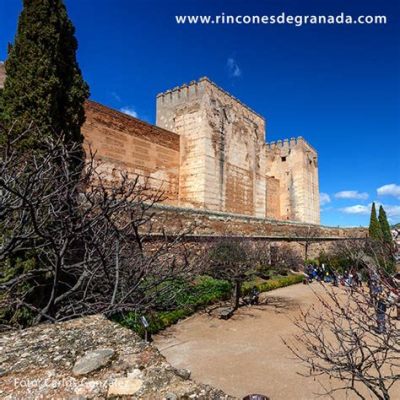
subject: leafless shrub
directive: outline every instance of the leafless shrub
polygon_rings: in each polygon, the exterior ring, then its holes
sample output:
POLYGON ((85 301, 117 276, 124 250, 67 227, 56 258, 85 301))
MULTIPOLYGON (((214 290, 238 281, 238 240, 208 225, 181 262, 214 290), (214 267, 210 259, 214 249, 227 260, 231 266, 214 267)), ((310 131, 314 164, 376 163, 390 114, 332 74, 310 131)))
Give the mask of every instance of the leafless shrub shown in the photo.
POLYGON ((278 247, 271 248, 271 264, 275 270, 279 273, 285 273, 289 270, 299 270, 303 265, 303 261, 301 256, 288 244, 284 244, 278 247))
MULTIPOLYGON (((145 179, 122 172, 111 182, 108 174, 103 173, 103 166, 92 153, 87 154, 84 166, 76 156, 81 151, 78 145, 67 146, 62 140, 42 139, 42 150, 34 153, 18 150, 18 138, 13 141, 9 137, 1 147, 0 164, 0 310, 3 314, 3 323, 16 324, 22 309, 30 315, 32 324, 43 320, 57 321, 92 313, 104 313, 109 315, 125 310, 143 310, 150 307, 162 282, 175 277, 186 276, 190 270, 187 253, 182 242, 183 231, 178 233, 171 239, 161 232, 155 240, 153 221, 155 204, 163 200, 163 193, 152 190, 145 179)), ((37 130, 28 129, 24 135, 41 135, 37 130)))
POLYGON ((309 310, 302 310, 294 324, 300 329, 293 339, 284 342, 306 368, 305 376, 317 378, 325 376, 336 379, 331 386, 321 384, 325 395, 335 399, 335 392, 342 391, 362 399, 370 398, 383 399, 397 398, 395 394, 399 389, 400 369, 400 336, 399 325, 392 307, 398 305, 399 287, 395 280, 388 276, 381 264, 381 255, 366 242, 361 241, 353 242, 342 242, 336 251, 352 260, 352 266, 365 269, 369 277, 369 286, 338 288, 325 286, 323 290, 315 290, 316 302, 309 310))
POLYGON ((207 249, 204 262, 205 267, 205 272, 217 278, 226 280, 231 282, 234 288, 234 309, 238 308, 241 295, 241 287, 243 282, 249 277, 249 273, 254 272, 257 261, 255 254, 255 249, 247 242, 239 238, 225 238, 216 242, 211 248, 207 249))

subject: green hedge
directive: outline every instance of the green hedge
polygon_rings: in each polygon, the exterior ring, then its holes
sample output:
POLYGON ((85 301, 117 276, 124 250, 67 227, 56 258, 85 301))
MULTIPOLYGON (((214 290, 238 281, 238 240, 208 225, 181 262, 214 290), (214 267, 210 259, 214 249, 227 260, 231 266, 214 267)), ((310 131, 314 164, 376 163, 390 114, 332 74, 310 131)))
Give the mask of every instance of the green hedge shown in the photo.
MULTIPOLYGON (((200 308, 219 301, 229 299, 232 291, 232 286, 229 282, 212 278, 208 276, 198 276, 191 285, 182 286, 182 282, 168 282, 164 283, 170 291, 175 291, 173 310, 157 310, 145 315, 150 325, 148 331, 151 333, 156 333, 177 322, 182 319, 191 315, 200 308)), ((144 331, 139 319, 139 315, 133 312, 129 312, 125 316, 114 318, 123 325, 128 327, 143 335, 144 331)), ((159 309, 165 301, 164 294, 157 299, 156 303, 159 309)), ((167 305, 171 306, 170 298, 167 305)))
MULTIPOLYGON (((206 276, 201 276, 196 279, 193 284, 180 292, 176 303, 176 309, 169 311, 158 311, 150 313, 146 316, 149 323, 149 332, 154 334, 166 328, 191 315, 200 308, 219 301, 228 299, 232 291, 232 286, 228 281, 219 280, 206 276)), ((255 281, 245 282, 242 287, 242 294, 246 296, 255 285, 260 292, 265 292, 302 282, 304 278, 303 275, 290 275, 288 276, 278 277, 266 281, 259 279, 255 281)), ((132 312, 115 319, 124 326, 128 327, 143 336, 144 331, 138 314, 132 312)), ((172 286, 176 285, 174 282, 172 286)))
POLYGON ((301 273, 300 275, 290 275, 269 280, 265 281, 261 281, 244 282, 242 289, 242 294, 247 295, 254 286, 261 292, 265 292, 284 287, 303 282, 304 277, 301 273))

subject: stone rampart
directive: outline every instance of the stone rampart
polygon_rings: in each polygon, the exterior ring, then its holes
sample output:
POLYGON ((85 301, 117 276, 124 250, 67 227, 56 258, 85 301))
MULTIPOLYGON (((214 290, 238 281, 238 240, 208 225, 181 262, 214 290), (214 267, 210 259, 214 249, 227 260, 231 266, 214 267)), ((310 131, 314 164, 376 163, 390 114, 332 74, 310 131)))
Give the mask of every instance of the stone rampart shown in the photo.
POLYGON ((179 168, 179 155, 180 143, 179 136, 174 133, 152 125, 89 100, 85 105, 86 121, 81 130, 85 139, 85 149, 89 152, 89 147, 96 152, 96 158, 102 162, 102 167, 110 179, 117 179, 120 170, 129 173, 133 178, 137 175, 148 179, 151 187, 156 190, 161 190, 165 195, 167 203, 178 204, 179 168))

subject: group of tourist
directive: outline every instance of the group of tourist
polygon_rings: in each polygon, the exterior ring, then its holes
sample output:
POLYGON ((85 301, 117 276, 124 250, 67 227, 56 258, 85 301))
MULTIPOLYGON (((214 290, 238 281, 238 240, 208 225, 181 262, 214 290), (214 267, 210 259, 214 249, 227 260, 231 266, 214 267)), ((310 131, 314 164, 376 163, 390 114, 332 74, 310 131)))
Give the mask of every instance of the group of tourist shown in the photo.
POLYGON ((357 271, 353 269, 345 270, 343 274, 339 274, 334 270, 328 267, 323 264, 316 266, 310 264, 306 266, 305 272, 306 278, 305 283, 310 283, 314 280, 321 282, 331 283, 336 286, 342 285, 347 287, 360 286, 362 285, 362 277, 361 272, 357 271))
MULTIPOLYGON (((376 332, 381 334, 386 332, 387 322, 387 313, 393 305, 396 309, 396 319, 400 321, 400 272, 390 277, 383 277, 375 273, 365 273, 365 279, 369 290, 371 307, 374 307, 376 316, 376 332)), ((363 286, 363 276, 361 271, 353 268, 345 269, 342 274, 322 264, 317 266, 310 264, 305 267, 305 284, 315 281, 319 282, 332 283, 335 287, 340 285, 352 289, 363 286)))

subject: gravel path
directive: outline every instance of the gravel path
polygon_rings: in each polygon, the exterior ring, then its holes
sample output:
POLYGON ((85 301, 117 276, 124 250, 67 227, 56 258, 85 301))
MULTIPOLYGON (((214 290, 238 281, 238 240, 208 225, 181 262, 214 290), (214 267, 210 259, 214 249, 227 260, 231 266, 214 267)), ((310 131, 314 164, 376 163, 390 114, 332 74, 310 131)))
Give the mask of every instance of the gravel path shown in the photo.
MULTIPOLYGON (((318 398, 314 393, 321 390, 320 385, 311 378, 306 378, 297 374, 302 368, 283 343, 281 338, 289 338, 296 330, 291 320, 298 312, 300 306, 310 306, 316 298, 308 285, 299 284, 269 292, 262 295, 268 298, 267 305, 241 308, 230 320, 224 321, 206 314, 198 314, 181 322, 155 337, 155 344, 172 365, 179 368, 187 368, 191 370, 193 379, 221 389, 229 394, 240 398, 250 393, 259 393, 267 395, 273 400, 309 400, 318 398)), ((312 284, 314 289, 321 290, 317 284, 312 284)), ((346 398, 336 394, 335 399, 346 398)), ((348 399, 355 398, 350 393, 348 399)), ((323 384, 330 384, 327 379, 323 384)))

